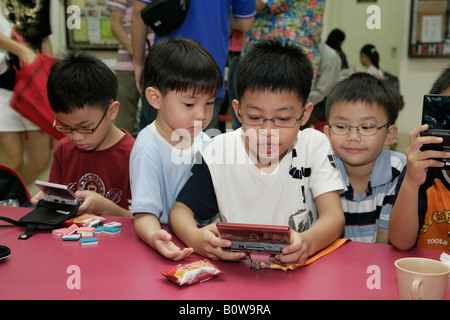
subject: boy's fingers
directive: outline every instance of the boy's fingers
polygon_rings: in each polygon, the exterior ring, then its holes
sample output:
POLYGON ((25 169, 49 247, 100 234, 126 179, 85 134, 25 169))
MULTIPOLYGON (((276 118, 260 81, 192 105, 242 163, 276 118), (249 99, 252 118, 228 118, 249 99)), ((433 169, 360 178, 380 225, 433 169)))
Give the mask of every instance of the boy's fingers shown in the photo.
POLYGON ((216 237, 212 237, 210 241, 211 246, 216 247, 224 248, 229 247, 232 245, 231 241, 229 240, 223 239, 216 237))
POLYGON ((425 131, 428 129, 428 125, 423 125, 418 127, 417 127, 412 130, 409 135, 409 145, 410 145, 417 139, 421 132, 425 131))
POLYGON ((421 150, 424 145, 433 144, 439 144, 443 142, 443 138, 439 137, 431 136, 422 136, 424 137, 420 137, 415 140, 414 143, 410 144, 410 148, 415 151, 421 151, 421 150))
POLYGON ((170 257, 172 260, 177 261, 182 260, 186 258, 195 251, 191 248, 183 248, 185 249, 181 250, 180 251, 173 254, 172 257, 170 257))

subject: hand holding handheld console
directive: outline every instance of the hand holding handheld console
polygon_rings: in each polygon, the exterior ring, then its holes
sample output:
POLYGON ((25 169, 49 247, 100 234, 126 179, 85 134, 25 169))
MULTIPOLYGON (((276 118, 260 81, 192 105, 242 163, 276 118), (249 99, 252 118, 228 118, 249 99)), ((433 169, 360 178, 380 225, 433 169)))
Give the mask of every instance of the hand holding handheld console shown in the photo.
MULTIPOLYGON (((443 142, 439 144, 425 144, 421 149, 422 151, 431 150, 450 152, 450 95, 425 95, 423 103, 422 120, 422 124, 428 124, 429 128, 428 130, 421 133, 421 136, 430 136, 441 137, 443 138, 443 142)), ((450 169, 450 159, 436 159, 445 163, 445 166, 438 169, 450 169)))
POLYGON ((258 225, 252 224, 228 223, 221 222, 217 223, 217 228, 222 239, 226 239, 232 241, 232 246, 225 249, 233 251, 260 252, 274 254, 280 254, 283 248, 290 244, 290 228, 286 226, 258 225))
POLYGON ((44 199, 39 200, 35 208, 17 221, 8 218, 9 223, 21 226, 25 226, 25 232, 19 236, 19 239, 24 240, 29 239, 34 233, 35 229, 54 229, 60 227, 64 221, 73 218, 77 213, 82 200, 78 198, 68 186, 46 182, 36 180, 35 183, 45 194, 44 199))

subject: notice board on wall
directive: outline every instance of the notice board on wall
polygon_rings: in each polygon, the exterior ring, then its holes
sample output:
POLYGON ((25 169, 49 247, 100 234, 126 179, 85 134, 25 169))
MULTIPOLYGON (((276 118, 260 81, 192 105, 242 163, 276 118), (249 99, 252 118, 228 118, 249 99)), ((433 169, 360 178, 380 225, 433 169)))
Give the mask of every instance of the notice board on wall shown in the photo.
POLYGON ((450 0, 412 0, 411 9, 410 34, 409 45, 409 57, 450 57, 450 0))
POLYGON ((72 49, 104 49, 117 50, 119 44, 115 37, 111 31, 111 12, 106 8, 107 0, 65 0, 67 31, 67 46, 72 49))

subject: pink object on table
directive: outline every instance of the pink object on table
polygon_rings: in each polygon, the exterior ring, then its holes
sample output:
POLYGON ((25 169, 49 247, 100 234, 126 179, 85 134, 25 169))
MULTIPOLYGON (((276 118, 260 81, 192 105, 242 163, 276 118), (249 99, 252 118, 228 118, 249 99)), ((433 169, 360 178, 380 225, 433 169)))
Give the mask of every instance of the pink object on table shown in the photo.
MULTIPOLYGON (((0 229, 1 244, 11 248, 11 256, 0 262, 0 300, 14 299, 126 299, 189 300, 286 300, 309 299, 399 299, 394 261, 404 257, 423 257, 439 260, 442 251, 415 248, 408 251, 399 251, 389 245, 360 243, 350 241, 309 265, 293 271, 286 271, 266 269, 252 272, 249 260, 235 263, 212 261, 222 270, 222 274, 206 282, 183 288, 174 285, 160 274, 180 264, 205 259, 195 254, 180 262, 172 261, 164 258, 138 238, 134 229, 133 219, 113 217, 122 224, 122 231, 113 237, 99 234, 101 245, 89 246, 76 246, 66 241, 56 241, 48 235, 51 231, 37 230, 34 237, 25 241, 16 239, 23 230, 19 227, 0 229), (70 270, 79 270, 81 289, 69 288, 67 283, 77 275, 70 270)), ((0 215, 17 219, 26 214, 31 209, 6 207, 0 207, 0 215)), ((450 285, 448 285, 446 298, 450 299, 450 285)), ((180 245, 174 236, 175 243, 180 245)))
POLYGON ((69 235, 74 233, 78 230, 78 226, 75 224, 73 224, 66 228, 64 228, 56 229, 51 232, 55 235, 61 236, 64 235, 69 235))

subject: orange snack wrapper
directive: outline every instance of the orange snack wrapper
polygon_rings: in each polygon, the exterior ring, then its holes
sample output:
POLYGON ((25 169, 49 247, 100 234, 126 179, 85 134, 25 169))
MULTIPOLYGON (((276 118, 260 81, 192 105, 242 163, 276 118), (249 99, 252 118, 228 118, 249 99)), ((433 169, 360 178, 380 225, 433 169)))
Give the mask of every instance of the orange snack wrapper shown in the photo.
POLYGON ((209 280, 222 272, 218 267, 211 263, 209 259, 204 259, 184 265, 180 264, 166 272, 162 274, 170 280, 179 286, 189 285, 209 280))

